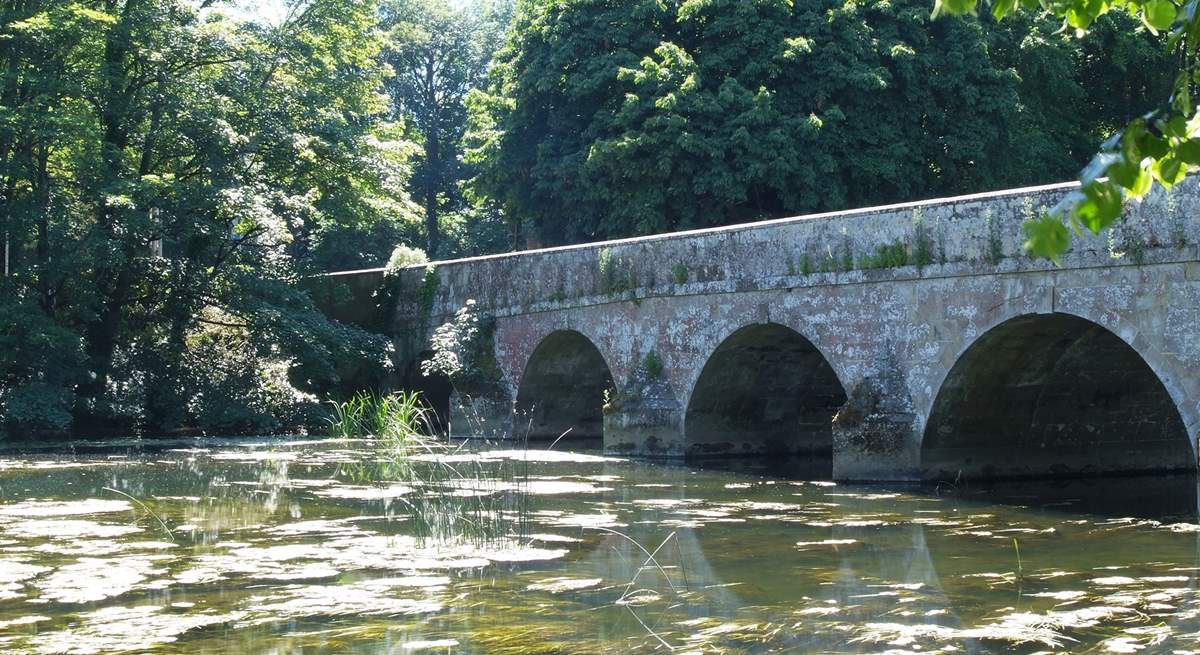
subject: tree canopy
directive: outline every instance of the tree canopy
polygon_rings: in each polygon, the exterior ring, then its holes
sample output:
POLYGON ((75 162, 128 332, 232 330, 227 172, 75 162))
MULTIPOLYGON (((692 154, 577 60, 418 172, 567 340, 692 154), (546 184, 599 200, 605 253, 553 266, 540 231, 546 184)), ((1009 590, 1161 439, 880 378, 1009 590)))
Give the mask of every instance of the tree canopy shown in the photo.
MULTIPOLYGON (((1022 11, 1048 15, 1061 22, 1061 29, 1085 38, 1104 29, 1116 15, 1127 23, 1137 21, 1146 32, 1155 35, 1165 34, 1161 72, 1172 76, 1170 85, 1163 89, 1130 85, 1135 92, 1148 91, 1145 113, 1123 117, 1128 123, 1109 137, 1080 175, 1081 189, 1069 195, 1059 206, 1025 225, 1027 236, 1026 249, 1037 255, 1055 259, 1069 249, 1071 233, 1068 227, 1098 234, 1120 219, 1125 199, 1145 197, 1156 182, 1168 188, 1182 181, 1190 168, 1200 165, 1200 128, 1196 100, 1200 77, 1200 16, 1198 0, 1188 0, 1177 3, 1173 0, 1058 0, 1049 3, 1036 0, 995 0, 990 3, 990 15, 999 21, 1022 11)), ((975 15, 977 0, 935 0, 933 14, 975 15)), ((1097 63, 1106 67, 1107 52, 1097 63)), ((1125 53, 1117 48, 1117 57, 1125 53)))
POLYGON ((443 244, 443 219, 446 215, 470 211, 463 194, 462 182, 472 175, 470 168, 463 159, 461 149, 466 120, 465 95, 484 82, 494 50, 503 39, 511 16, 512 4, 504 0, 493 2, 489 0, 452 7, 443 0, 386 0, 380 10, 381 27, 389 31, 383 59, 395 73, 384 81, 395 117, 407 121, 415 128, 422 150, 417 158, 413 189, 424 210, 426 250, 431 256, 455 254, 464 244, 443 244))
POLYGON ((501 203, 511 221, 527 229, 533 242, 560 243, 724 224, 791 214, 1038 183, 1072 176, 1103 136, 1149 106, 1147 99, 1169 87, 1172 79, 1157 40, 1127 16, 1107 15, 1086 39, 1062 33, 1056 20, 1032 17, 999 23, 989 17, 931 19, 928 3, 912 1, 685 0, 677 3, 526 0, 520 3, 507 48, 498 56, 488 88, 470 96, 469 159, 481 168, 473 183, 476 195, 501 203))
POLYGON ((337 385, 339 361, 378 356, 383 344, 377 338, 324 319, 294 283, 330 255, 340 231, 410 220, 415 212, 405 193, 411 150, 402 127, 387 122, 374 3, 363 0, 321 0, 299 5, 277 28, 233 20, 214 7, 177 0, 16 0, 4 3, 0 64, 5 73, 0 91, 0 234, 5 239, 5 276, 0 279, 0 405, 6 423, 28 429, 63 429, 78 419, 92 427, 141 425, 156 431, 197 424, 223 430, 266 428, 305 406, 306 393, 337 385))

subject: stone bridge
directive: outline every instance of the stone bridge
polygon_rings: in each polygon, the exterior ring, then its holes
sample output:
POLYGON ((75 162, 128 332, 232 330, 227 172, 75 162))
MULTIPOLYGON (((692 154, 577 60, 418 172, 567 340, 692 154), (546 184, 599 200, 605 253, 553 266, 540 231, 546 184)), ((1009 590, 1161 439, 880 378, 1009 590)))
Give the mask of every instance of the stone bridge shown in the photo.
POLYGON ((381 281, 399 301, 388 306, 387 324, 396 338, 399 364, 413 374, 433 329, 470 301, 486 321, 484 360, 494 358, 490 377, 450 394, 451 434, 551 439, 599 438, 606 453, 669 458, 796 455, 818 463, 839 480, 942 480, 1194 470, 1200 415, 1200 182, 1192 177, 1168 193, 1160 190, 1128 207, 1126 220, 1101 237, 1079 237, 1058 265, 1022 255, 1022 222, 1077 189, 1071 183, 640 238, 444 262, 406 270, 386 280, 378 270, 337 274, 330 281, 369 287, 381 281))

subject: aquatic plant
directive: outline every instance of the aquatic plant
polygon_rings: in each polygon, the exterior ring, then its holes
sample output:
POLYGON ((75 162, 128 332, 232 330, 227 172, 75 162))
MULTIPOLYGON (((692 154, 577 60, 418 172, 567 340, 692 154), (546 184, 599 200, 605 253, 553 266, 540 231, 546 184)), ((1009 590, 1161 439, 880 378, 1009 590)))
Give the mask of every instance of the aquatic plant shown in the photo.
POLYGON ((388 394, 380 394, 373 392, 362 392, 343 402, 331 401, 332 413, 328 419, 330 436, 334 438, 371 438, 404 444, 427 445, 433 438, 434 414, 418 392, 401 391, 388 394))
POLYGON ((174 541, 174 534, 161 517, 142 501, 131 495, 122 491, 109 487, 102 487, 103 490, 114 493, 126 498, 145 511, 148 516, 153 518, 162 529, 170 540, 174 541))
POLYGON ((529 500, 528 485, 529 475, 528 462, 509 459, 494 460, 478 456, 462 456, 457 450, 423 458, 408 468, 408 481, 414 484, 416 492, 399 498, 410 519, 411 533, 420 543, 469 543, 479 547, 492 546, 512 540, 522 540, 528 533, 529 500))
POLYGON ((347 401, 334 404, 334 416, 330 419, 332 437, 339 438, 367 438, 377 444, 370 460, 340 464, 337 476, 359 484, 392 484, 390 497, 401 507, 401 512, 408 517, 412 535, 420 542, 452 543, 465 542, 483 546, 523 537, 527 532, 529 463, 507 459, 491 459, 466 451, 466 441, 454 447, 433 436, 434 414, 417 392, 399 392, 385 395, 360 394, 347 401))

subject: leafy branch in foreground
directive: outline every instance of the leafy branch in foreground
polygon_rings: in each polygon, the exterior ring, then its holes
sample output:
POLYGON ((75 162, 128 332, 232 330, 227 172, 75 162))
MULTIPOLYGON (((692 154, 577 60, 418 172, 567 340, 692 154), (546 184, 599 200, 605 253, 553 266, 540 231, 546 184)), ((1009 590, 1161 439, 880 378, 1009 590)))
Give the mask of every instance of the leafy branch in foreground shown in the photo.
MULTIPOLYGON (((1102 15, 1115 10, 1127 12, 1153 34, 1166 33, 1166 55, 1180 63, 1170 96, 1158 107, 1131 122, 1101 145, 1100 150, 1080 175, 1081 187, 1044 215, 1025 224, 1025 249, 1033 255, 1058 260, 1070 247, 1071 236, 1068 225, 1079 235, 1087 231, 1097 235, 1121 218, 1124 200, 1146 196, 1157 182, 1167 189, 1182 181, 1191 167, 1200 166, 1200 124, 1195 99, 1200 79, 1200 0, 1189 0, 1177 3, 1173 0, 990 0, 991 13, 998 21, 1018 10, 1045 11, 1063 20, 1065 29, 1072 29, 1082 37, 1102 15)), ((978 0, 935 0, 933 15, 976 13, 978 0)))

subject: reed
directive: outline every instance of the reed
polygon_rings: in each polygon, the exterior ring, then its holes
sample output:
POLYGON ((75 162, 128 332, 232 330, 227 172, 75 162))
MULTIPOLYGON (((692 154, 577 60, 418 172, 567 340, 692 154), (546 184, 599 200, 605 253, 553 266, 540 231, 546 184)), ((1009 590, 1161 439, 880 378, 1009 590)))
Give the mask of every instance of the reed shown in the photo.
POLYGON ((493 545, 508 539, 520 539, 528 534, 528 462, 504 458, 491 459, 473 454, 469 457, 453 457, 463 453, 465 446, 452 447, 434 435, 435 416, 417 392, 400 392, 386 395, 362 393, 340 403, 334 403, 330 423, 330 436, 336 438, 366 438, 378 443, 372 461, 342 465, 338 474, 357 483, 399 482, 413 487, 413 493, 398 499, 409 519, 412 533, 419 541, 447 542, 464 541, 479 546, 493 545))
POLYGON ((362 392, 343 402, 331 402, 333 409, 328 419, 330 436, 334 438, 365 438, 381 440, 393 446, 427 446, 437 440, 433 436, 434 416, 432 410, 424 401, 419 392, 400 391, 388 394, 378 394, 374 392, 362 392))

